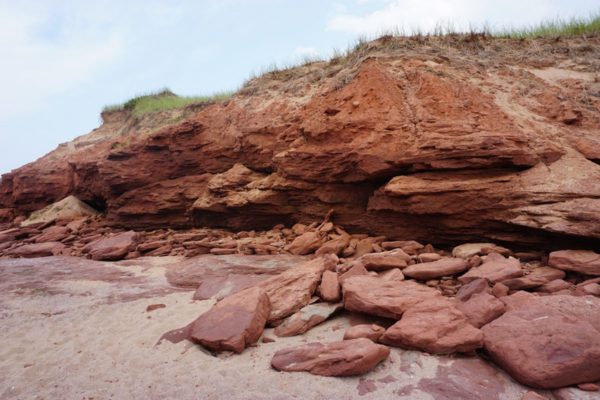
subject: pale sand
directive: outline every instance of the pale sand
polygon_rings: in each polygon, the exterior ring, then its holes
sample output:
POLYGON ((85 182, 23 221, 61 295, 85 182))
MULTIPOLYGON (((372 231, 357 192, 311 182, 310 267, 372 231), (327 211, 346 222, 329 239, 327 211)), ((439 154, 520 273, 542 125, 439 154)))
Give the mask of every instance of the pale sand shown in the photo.
MULTIPOLYGON (((130 290, 124 284, 93 281, 60 281, 56 286, 68 293, 49 295, 18 294, 14 291, 3 292, 0 297, 0 399, 141 399, 380 399, 384 398, 433 399, 431 395, 416 390, 404 397, 393 392, 422 379, 435 377, 440 360, 436 357, 425 356, 420 353, 392 349, 391 357, 363 377, 331 378, 315 376, 305 373, 280 373, 270 368, 270 358, 277 350, 306 342, 341 340, 350 323, 347 318, 339 316, 300 336, 280 339, 275 337, 272 329, 267 329, 264 335, 276 339, 275 343, 257 343, 257 347, 246 349, 242 355, 222 354, 216 358, 199 346, 186 341, 176 344, 165 341, 159 346, 154 345, 163 333, 186 325, 211 307, 212 301, 191 301, 192 292, 173 293, 159 297, 109 304, 106 299, 114 298, 115 293, 130 290), (361 378, 373 380, 377 391, 360 395, 357 388, 361 378), (147 313, 146 306, 163 302, 167 307, 147 313), (377 381, 390 376, 397 380, 389 383, 377 381), (403 359, 406 369, 406 373, 400 370, 403 359)), ((154 286, 166 285, 163 266, 141 267, 119 267, 151 278, 154 286)), ((519 399, 527 389, 511 380, 506 374, 500 373, 498 378, 507 388, 501 399, 519 399)))

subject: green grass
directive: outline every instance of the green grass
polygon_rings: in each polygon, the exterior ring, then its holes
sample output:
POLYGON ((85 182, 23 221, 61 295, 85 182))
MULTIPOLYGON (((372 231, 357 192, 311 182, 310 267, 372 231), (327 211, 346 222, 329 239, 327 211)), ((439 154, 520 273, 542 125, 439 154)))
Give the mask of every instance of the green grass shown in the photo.
POLYGON ((192 104, 195 104, 212 101, 222 101, 228 99, 234 92, 219 92, 209 96, 178 96, 167 88, 161 90, 140 95, 120 104, 108 105, 102 108, 102 112, 106 112, 127 110, 131 111, 134 115, 142 115, 153 112, 177 108, 192 104))
POLYGON ((537 24, 519 28, 511 27, 492 31, 493 36, 500 37, 531 38, 539 38, 572 37, 586 35, 600 35, 600 10, 595 12, 591 12, 587 17, 573 17, 569 19, 563 19, 559 17, 553 19, 545 20, 537 24))

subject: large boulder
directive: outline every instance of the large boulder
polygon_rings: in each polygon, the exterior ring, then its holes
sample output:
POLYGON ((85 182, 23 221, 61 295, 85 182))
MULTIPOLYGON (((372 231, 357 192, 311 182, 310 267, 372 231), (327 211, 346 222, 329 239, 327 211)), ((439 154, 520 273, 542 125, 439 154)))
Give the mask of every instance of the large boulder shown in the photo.
POLYGON ((84 251, 87 251, 93 260, 118 260, 123 258, 128 253, 135 250, 141 239, 140 235, 132 231, 122 233, 112 237, 99 240, 91 243, 84 248, 84 251))
POLYGON ((303 333, 333 316, 343 308, 341 303, 334 304, 328 303, 315 303, 307 306, 286 319, 281 325, 277 326, 273 333, 279 337, 288 337, 298 335, 303 333))
POLYGON ((316 232, 306 232, 295 239, 291 244, 286 247, 286 250, 290 251, 293 255, 305 255, 314 252, 321 247, 323 243, 318 233, 316 232))
POLYGON ((447 258, 437 261, 412 265, 404 269, 402 272, 405 276, 420 280, 429 280, 439 278, 446 276, 451 276, 464 271, 468 269, 468 264, 464 259, 447 258))
POLYGON ((193 324, 191 336, 193 340, 214 351, 223 351, 227 350, 241 353, 244 349, 258 340, 262 334, 268 317, 271 311, 270 299, 264 290, 254 287, 242 291, 224 299, 198 318, 193 324))
POLYGON ((441 293, 435 289, 426 286, 412 281, 388 281, 377 277, 367 276, 354 276, 342 281, 344 305, 346 310, 395 319, 399 319, 405 311, 417 304, 429 299, 441 298, 441 293))
POLYGON ((481 266, 474 268, 459 278, 459 281, 465 284, 469 283, 477 279, 485 279, 491 284, 504 281, 509 279, 516 278, 523 276, 524 272, 521 268, 519 261, 512 258, 506 258, 496 252, 488 255, 481 266))
POLYGON ((593 324, 592 318, 598 319, 600 308, 594 304, 595 300, 570 296, 549 296, 538 298, 531 296, 523 299, 520 304, 494 321, 482 327, 484 334, 484 348, 494 362, 500 366, 519 382, 533 387, 548 389, 596 381, 600 379, 600 331, 593 324))
POLYGON ((62 200, 33 213, 31 215, 28 219, 22 222, 21 225, 24 226, 42 222, 44 223, 59 219, 66 220, 75 220, 87 216, 97 215, 99 212, 73 196, 68 196, 62 200))
POLYGON ((483 347, 483 333, 469 324, 466 317, 445 299, 431 299, 417 304, 404 313, 401 320, 388 329, 380 339, 380 343, 411 350, 421 350, 433 354, 449 354, 459 352, 469 352, 483 347))
POLYGON ((276 370, 289 372, 306 371, 314 375, 331 376, 351 376, 363 374, 388 357, 391 352, 388 347, 373 343, 370 339, 361 338, 357 339, 334 342, 324 344, 316 342, 293 348, 278 351, 271 360, 271 364, 276 370))
POLYGON ((267 321, 270 323, 280 320, 296 312, 308 304, 312 296, 315 291, 324 271, 335 269, 336 261, 331 257, 325 256, 307 262, 257 284, 256 286, 261 288, 266 291, 269 296, 271 303, 271 313, 267 321))
POLYGON ((593 275, 600 276, 600 255, 592 251, 582 250, 565 250, 563 251, 558 251, 550 253, 549 260, 549 265, 560 270, 577 272, 586 275, 593 275))

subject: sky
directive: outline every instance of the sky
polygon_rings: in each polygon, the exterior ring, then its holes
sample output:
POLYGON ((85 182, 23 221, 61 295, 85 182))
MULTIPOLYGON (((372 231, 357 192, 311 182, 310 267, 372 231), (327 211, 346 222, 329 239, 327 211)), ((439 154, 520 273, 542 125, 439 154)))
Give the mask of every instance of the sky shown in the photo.
POLYGON ((592 10, 599 10, 598 0, 229 0, 93 0, 0 0, 0 175, 43 156, 58 146, 90 131, 100 125, 100 111, 104 105, 119 103, 142 93, 167 87, 179 95, 202 95, 238 89, 248 77, 275 62, 280 64, 300 59, 304 55, 318 54, 326 57, 335 49, 345 49, 360 36, 374 36, 383 31, 398 27, 409 33, 413 28, 432 29, 436 23, 451 21, 458 27, 486 23, 497 27, 526 25, 557 16, 587 15, 592 10))

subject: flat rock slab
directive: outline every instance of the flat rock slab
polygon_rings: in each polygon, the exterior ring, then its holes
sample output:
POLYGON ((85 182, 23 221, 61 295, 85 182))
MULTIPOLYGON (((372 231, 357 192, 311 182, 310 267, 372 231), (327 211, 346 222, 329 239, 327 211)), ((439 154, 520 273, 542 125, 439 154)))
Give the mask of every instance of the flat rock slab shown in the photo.
POLYGON ((387 281, 378 277, 366 276, 355 276, 344 280, 342 283, 344 304, 345 308, 350 311, 359 312, 398 320, 402 315, 406 311, 413 306, 428 299, 441 298, 441 293, 435 289, 426 286, 412 281, 387 281))
POLYGON ((562 251, 558 251, 550 253, 549 260, 549 265, 560 270, 577 272, 583 274, 600 276, 600 255, 592 251, 582 250, 566 250, 562 251))
POLYGON ((485 255, 495 253, 506 255, 511 254, 510 250, 492 243, 468 243, 466 244, 460 245, 454 248, 452 252, 453 257, 461 258, 466 259, 470 258, 476 255, 485 255))
POLYGON ((468 262, 462 259, 451 258, 447 258, 437 261, 413 265, 404 269, 402 272, 405 276, 420 280, 427 280, 439 278, 446 276, 451 276, 464 271, 468 269, 468 262))
POLYGON ((472 269, 458 279, 461 283, 466 284, 481 278, 485 279, 491 284, 504 281, 509 279, 518 278, 524 275, 523 271, 518 260, 510 258, 506 258, 496 252, 488 255, 482 265, 472 269))
POLYGON ((88 252, 93 260, 120 260, 128 253, 135 250, 141 239, 140 235, 132 231, 122 233, 110 238, 102 239, 91 243, 83 249, 88 252))
POLYGON ((320 281, 323 273, 327 270, 334 270, 336 264, 333 258, 325 256, 304 263, 257 284, 257 286, 266 291, 271 301, 271 313, 268 319, 269 324, 287 317, 296 312, 308 304, 320 281))
POLYGON ((8 251, 6 255, 25 258, 32 258, 47 257, 55 255, 59 255, 64 248, 65 250, 65 245, 59 242, 46 242, 42 243, 27 244, 8 251))
POLYGON ((315 375, 330 376, 350 376, 362 374, 370 370, 389 356, 390 350, 386 346, 375 344, 370 340, 362 338, 328 343, 310 343, 306 345, 294 348, 281 350, 276 353, 271 361, 271 366, 280 371, 292 372, 305 371, 315 375))
POLYGON ((53 226, 44 230, 40 236, 36 237, 35 241, 36 243, 51 242, 58 242, 68 237, 71 231, 68 227, 64 226, 53 226))
POLYGON ((433 354, 450 354, 458 352, 469 352, 483 347, 483 333, 468 323, 466 317, 445 299, 431 299, 419 303, 404 313, 401 320, 388 329, 380 339, 380 343, 411 350, 421 350, 433 354))
POLYGON ((218 303, 207 312, 201 315, 194 323, 191 335, 192 340, 214 351, 223 351, 227 350, 241 353, 244 349, 258 340, 262 334, 268 317, 271 311, 270 299, 264 290, 254 287, 242 291, 226 298, 218 303))
POLYGON ((288 337, 298 335, 303 333, 315 326, 325 321, 338 312, 343 309, 342 303, 333 304, 329 303, 317 303, 306 306, 299 311, 288 318, 273 331, 279 337, 288 337))
POLYGON ((519 382, 533 387, 551 389, 582 383, 594 382, 600 379, 600 332, 585 319, 563 312, 577 307, 570 299, 582 299, 570 296, 547 296, 548 298, 561 297, 562 304, 554 308, 539 302, 545 298, 536 299, 532 296, 523 301, 522 306, 507 312, 501 317, 483 327, 485 349, 492 359, 519 382))
POLYGON ((288 255, 252 255, 234 254, 232 255, 201 255, 169 266, 166 272, 166 276, 170 284, 177 287, 197 289, 194 295, 195 300, 203 300, 214 297, 218 300, 247 288, 288 270, 307 261, 307 257, 288 255))

